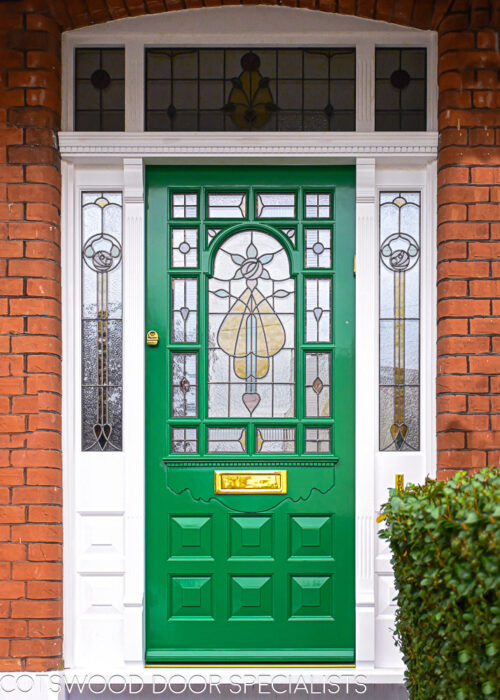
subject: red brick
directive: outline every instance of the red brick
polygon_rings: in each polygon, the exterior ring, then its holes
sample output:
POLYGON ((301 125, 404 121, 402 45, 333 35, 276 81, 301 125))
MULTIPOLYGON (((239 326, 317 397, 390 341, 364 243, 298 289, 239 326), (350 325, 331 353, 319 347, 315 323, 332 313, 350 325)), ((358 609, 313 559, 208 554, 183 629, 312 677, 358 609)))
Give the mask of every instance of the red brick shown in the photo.
POLYGON ((55 637, 62 635, 63 626, 61 620, 30 620, 28 624, 28 636, 36 638, 55 637))
POLYGON ((490 431, 483 432, 470 432, 467 436, 467 444, 469 448, 476 449, 481 449, 500 448, 500 432, 490 431))
POLYGON ((26 520, 26 515, 24 506, 9 505, 4 506, 0 506, 0 523, 24 523, 26 520))
POLYGON ((489 425, 489 419, 488 415, 474 414, 446 413, 442 413, 437 415, 436 423, 438 432, 451 431, 449 430, 470 431, 483 431, 488 429, 489 425))
POLYGON ((37 562, 62 561, 62 545, 58 544, 40 543, 28 544, 28 560, 31 562, 37 562))
POLYGON ((438 226, 438 242, 442 242, 446 240, 475 240, 482 239, 484 240, 489 238, 489 225, 484 223, 452 222, 454 223, 443 223, 438 226))
POLYGON ((500 356, 490 355, 481 355, 477 356, 471 356, 469 360, 470 364, 470 371, 475 373, 494 374, 500 373, 500 356))
POLYGON ((486 466, 486 453, 483 451, 467 449, 469 450, 447 450, 438 452, 438 469, 446 469, 450 468, 455 470, 468 469, 486 466))
POLYGON ((490 410, 490 397, 486 396, 477 396, 471 395, 467 397, 468 408, 469 412, 479 412, 488 413, 490 410))
POLYGON ((20 560, 24 560, 26 555, 26 548, 24 544, 10 543, 0 543, 0 560, 7 561, 11 561, 15 562, 20 560))
MULTIPOLYGON (((27 470, 26 483, 29 485, 60 486, 62 478, 60 469, 56 468, 30 468, 27 470)), ((54 462, 60 467, 61 465, 61 455, 52 451, 54 462)))
POLYGON ((474 204, 469 206, 469 220, 488 221, 500 219, 500 204, 494 203, 489 204, 474 204))
POLYGON ((438 393, 444 392, 449 393, 485 393, 489 391, 488 379, 486 376, 469 374, 467 375, 448 375, 438 376, 436 381, 438 393))
POLYGON ((52 450, 15 450, 12 455, 12 466, 16 466, 31 467, 28 472, 28 479, 34 477, 35 473, 49 471, 53 471, 50 469, 46 470, 35 469, 32 467, 52 467, 56 468, 61 466, 61 456, 59 452, 52 450))
POLYGON ((49 639, 45 640, 39 639, 31 639, 29 640, 15 640, 11 642, 11 653, 13 657, 38 656, 55 656, 60 654, 62 650, 62 639, 49 639))
POLYGON ((437 362, 438 374, 465 374, 467 371, 467 358, 460 356, 454 355, 452 356, 439 357, 437 362))
POLYGON ((475 336, 458 336, 456 337, 447 337, 441 338, 438 342, 438 355, 475 354, 487 353, 490 349, 490 342, 489 338, 482 336, 477 337, 475 336))
POLYGON ((467 398, 463 395, 450 395, 445 394, 437 396, 436 406, 438 413, 449 412, 455 413, 465 411, 467 407, 467 398))
POLYGON ((487 300, 465 299, 446 299, 438 302, 438 317, 441 318, 448 316, 458 316, 463 317, 484 316, 489 315, 490 311, 490 302, 487 300))
POLYGON ((469 254, 472 259, 498 259, 500 256, 500 241, 498 242, 471 242, 469 245, 469 254))
POLYGON ((443 262, 438 265, 438 277, 441 279, 447 277, 460 278, 489 277, 489 266, 488 262, 478 261, 471 262, 459 261, 453 261, 449 262, 443 262))
POLYGON ((27 623, 23 620, 0 620, 0 637, 6 638, 26 637, 27 633, 27 623))
MULTIPOLYGON (((34 619, 41 618, 55 618, 62 617, 62 603, 59 601, 42 601, 36 600, 30 601, 27 600, 23 601, 12 601, 11 605, 12 613, 12 618, 34 619)), ((13 565, 17 566, 21 565, 13 565)))
MULTIPOLYGON (((21 487, 16 487, 12 489, 12 503, 23 504, 62 504, 62 496, 61 489, 53 486, 44 487, 40 486, 25 486, 21 487)), ((0 476, 2 472, 0 469, 0 476)))
POLYGON ((489 317, 491 318, 474 318, 470 320, 472 334, 500 334, 500 318, 489 317))
POLYGON ((12 538, 21 542, 37 542, 41 541, 46 542, 62 542, 62 525, 46 524, 25 524, 21 525, 12 525, 12 538))
POLYGON ((60 599, 62 596, 62 583, 58 581, 27 581, 27 598, 32 599, 60 599))
POLYGON ((438 433, 437 438, 437 450, 458 449, 463 449, 465 446, 465 434, 462 432, 451 432, 447 433, 438 433))
POLYGON ((25 583, 21 581, 2 581, 0 584, 0 594, 3 599, 8 599, 8 600, 24 598, 25 596, 25 583))
MULTIPOLYGON (((53 580, 58 581, 62 580, 62 563, 25 561, 23 562, 14 562, 12 565, 12 579, 26 581, 39 580, 46 581, 53 580)), ((52 615, 34 615, 31 617, 49 617, 52 615)), ((23 615, 18 616, 23 617, 23 615)))

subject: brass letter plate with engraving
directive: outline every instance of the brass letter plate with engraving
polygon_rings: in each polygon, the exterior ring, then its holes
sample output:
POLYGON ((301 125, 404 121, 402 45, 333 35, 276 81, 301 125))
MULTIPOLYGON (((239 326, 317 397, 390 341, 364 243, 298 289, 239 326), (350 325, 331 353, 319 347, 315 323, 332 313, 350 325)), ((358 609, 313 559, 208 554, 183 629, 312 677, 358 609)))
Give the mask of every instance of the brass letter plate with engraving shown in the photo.
POLYGON ((271 471, 215 471, 215 494, 287 494, 287 470, 271 471))

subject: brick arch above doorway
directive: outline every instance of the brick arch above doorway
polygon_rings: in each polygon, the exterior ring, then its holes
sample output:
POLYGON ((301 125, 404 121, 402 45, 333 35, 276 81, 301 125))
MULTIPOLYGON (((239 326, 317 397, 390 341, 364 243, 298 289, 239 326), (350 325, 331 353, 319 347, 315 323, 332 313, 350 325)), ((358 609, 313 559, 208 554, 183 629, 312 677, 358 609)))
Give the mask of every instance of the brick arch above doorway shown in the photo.
POLYGON ((268 0, 262 3, 249 1, 230 0, 226 2, 222 0, 130 0, 96 0, 86 3, 81 0, 54 0, 50 4, 50 14, 63 30, 73 29, 123 18, 174 11, 211 7, 243 5, 269 5, 282 6, 355 16, 368 19, 378 20, 415 28, 437 30, 442 20, 453 4, 454 0, 279 0, 268 0))

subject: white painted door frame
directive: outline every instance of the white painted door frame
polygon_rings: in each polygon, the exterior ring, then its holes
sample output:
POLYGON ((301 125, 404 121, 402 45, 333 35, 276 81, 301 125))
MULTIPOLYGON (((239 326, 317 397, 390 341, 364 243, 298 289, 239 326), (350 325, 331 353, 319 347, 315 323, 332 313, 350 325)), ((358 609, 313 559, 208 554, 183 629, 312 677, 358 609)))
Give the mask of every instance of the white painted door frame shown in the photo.
POLYGON ((391 638, 394 615, 392 574, 388 549, 376 536, 375 517, 397 472, 405 473, 407 480, 420 481, 434 472, 434 365, 435 171, 436 139, 427 133, 425 144, 401 145, 389 145, 371 133, 371 147, 353 159, 356 143, 348 148, 344 139, 336 148, 331 135, 318 137, 307 154, 307 137, 288 134, 286 148, 276 144, 276 135, 259 136, 260 146, 252 144, 252 154, 234 144, 228 156, 228 143, 205 135, 201 147, 196 136, 183 134, 183 152, 160 137, 154 156, 138 157, 134 147, 145 135, 122 136, 99 147, 94 134, 92 146, 76 134, 61 134, 60 142, 63 159, 63 347, 64 526, 65 630, 65 660, 72 670, 95 668, 111 673, 113 669, 143 670, 144 528, 144 176, 144 164, 156 162, 215 163, 356 163, 356 383, 356 587, 357 667, 374 680, 400 682, 402 678, 401 660, 391 638), (378 191, 407 189, 422 191, 422 379, 422 450, 414 453, 378 453, 378 191), (81 191, 123 190, 124 200, 123 260, 124 308, 124 446, 122 453, 80 452, 80 222, 79 207, 81 191))

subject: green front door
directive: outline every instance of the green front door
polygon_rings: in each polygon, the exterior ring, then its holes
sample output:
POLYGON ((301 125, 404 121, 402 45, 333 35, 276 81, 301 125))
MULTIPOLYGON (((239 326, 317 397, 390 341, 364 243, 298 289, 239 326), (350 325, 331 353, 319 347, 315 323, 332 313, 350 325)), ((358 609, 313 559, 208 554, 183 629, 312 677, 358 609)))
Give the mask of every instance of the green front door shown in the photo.
POLYGON ((354 573, 354 294, 355 191, 353 167, 236 166, 178 167, 154 166, 147 170, 147 330, 158 332, 158 343, 146 349, 146 662, 151 663, 353 663, 354 659, 355 578, 354 573))

